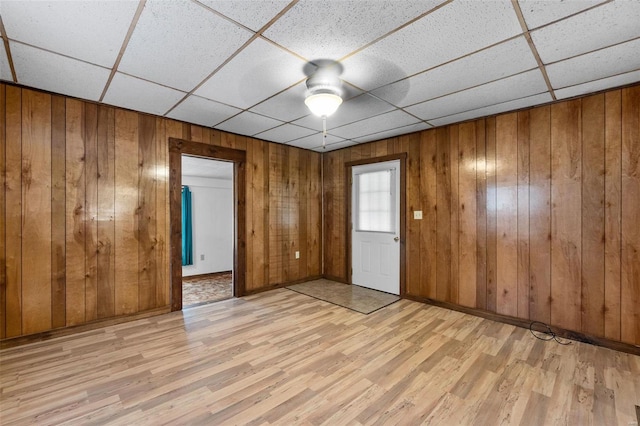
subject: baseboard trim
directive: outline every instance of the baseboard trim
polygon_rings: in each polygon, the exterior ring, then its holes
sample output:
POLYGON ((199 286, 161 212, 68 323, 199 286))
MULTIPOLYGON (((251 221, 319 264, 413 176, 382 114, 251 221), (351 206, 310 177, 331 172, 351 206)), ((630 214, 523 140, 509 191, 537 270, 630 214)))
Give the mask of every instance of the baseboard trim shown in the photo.
MULTIPOLYGON (((466 307, 458 305, 448 302, 444 302, 432 299, 404 294, 402 297, 411 300, 456 311, 516 326, 527 329, 530 329, 531 320, 526 320, 479 309, 466 307)), ((553 326, 552 330, 558 337, 604 347, 618 351, 628 353, 635 355, 640 355, 640 346, 604 338, 564 329, 553 326)))
POLYGON ((169 305, 165 307, 158 308, 134 314, 98 320, 83 324, 61 328, 42 332, 23 336, 19 336, 0 340, 0 349, 5 349, 48 340, 55 338, 67 336, 79 333, 103 328, 109 326, 128 322, 146 318, 171 312, 169 305))

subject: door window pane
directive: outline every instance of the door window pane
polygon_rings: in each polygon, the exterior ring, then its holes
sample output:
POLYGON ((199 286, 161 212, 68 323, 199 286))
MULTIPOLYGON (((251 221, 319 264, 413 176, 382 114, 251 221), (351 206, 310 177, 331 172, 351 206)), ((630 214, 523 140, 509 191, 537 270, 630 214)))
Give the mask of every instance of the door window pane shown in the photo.
POLYGON ((380 232, 395 232, 394 202, 395 198, 393 191, 395 187, 395 169, 362 173, 356 175, 356 206, 357 210, 355 227, 357 231, 380 232))

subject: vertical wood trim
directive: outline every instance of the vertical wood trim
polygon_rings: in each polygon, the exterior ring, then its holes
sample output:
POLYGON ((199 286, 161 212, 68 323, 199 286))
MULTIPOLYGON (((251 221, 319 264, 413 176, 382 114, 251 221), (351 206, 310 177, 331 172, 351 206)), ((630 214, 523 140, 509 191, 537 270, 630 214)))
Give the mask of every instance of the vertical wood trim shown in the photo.
POLYGON ((84 113, 82 131, 82 136, 85 147, 85 257, 85 321, 92 321, 98 318, 98 254, 98 169, 98 150, 97 141, 98 119, 98 106, 91 103, 84 103, 84 113))
POLYGON ((485 120, 481 119, 476 121, 476 193, 476 228, 477 241, 476 246, 477 266, 476 271, 477 275, 476 282, 476 308, 487 310, 487 168, 485 120))
POLYGON ((5 192, 6 208, 5 212, 6 234, 6 300, 6 338, 22 335, 22 234, 21 230, 22 216, 22 90, 13 86, 6 86, 6 121, 5 128, 6 136, 5 159, 6 163, 5 192))
POLYGON ((66 200, 65 177, 66 125, 66 99, 61 96, 52 96, 52 130, 51 137, 52 141, 51 172, 52 185, 51 202, 51 263, 52 267, 51 276, 51 284, 52 328, 58 328, 66 326, 66 200))
POLYGON ((311 264, 308 271, 309 276, 318 276, 322 274, 322 204, 321 200, 322 194, 321 167, 322 155, 311 152, 309 161, 310 166, 309 173, 309 194, 308 221, 310 231, 310 235, 308 247, 308 257, 311 264))
POLYGON ((552 190, 552 240, 551 323, 560 327, 580 331, 581 319, 580 311, 581 293, 581 139, 580 100, 555 104, 551 106, 552 190))
POLYGON ((117 109, 116 114, 115 137, 115 213, 117 220, 115 224, 115 310, 117 316, 138 312, 138 244, 137 237, 138 197, 138 115, 133 112, 117 109))
POLYGON ((496 257, 497 263, 497 313, 516 317, 518 313, 518 244, 517 235, 518 231, 517 188, 518 145, 517 134, 517 113, 512 113, 496 117, 496 147, 497 229, 496 257))
POLYGON ((246 225, 247 213, 246 190, 247 185, 246 178, 246 152, 236 150, 237 154, 242 153, 242 159, 234 161, 234 192, 235 208, 234 227, 235 231, 234 252, 234 285, 233 294, 238 297, 246 295, 246 272, 247 258, 246 253, 247 231, 246 225))
POLYGON ((85 322, 85 176, 85 149, 82 132, 84 117, 84 102, 67 98, 66 107, 66 228, 66 326, 80 324, 85 322))
POLYGON ((459 221, 460 225, 459 230, 459 297, 458 304, 469 307, 476 307, 477 299, 477 249, 476 245, 478 240, 477 229, 477 181, 476 122, 469 122, 460 125, 459 132, 459 221))
POLYGON ((622 123, 621 107, 622 97, 621 90, 605 93, 605 229, 605 253, 604 257, 605 267, 605 280, 604 333, 606 338, 620 341, 621 316, 620 312, 621 306, 620 291, 621 275, 621 208, 622 202, 621 191, 622 135, 621 131, 622 123))
POLYGON ((621 273, 621 341, 633 344, 640 344, 640 227, 638 222, 640 206, 640 86, 622 89, 622 197, 621 226, 622 230, 621 273))
POLYGON ((299 272, 301 259, 295 259, 295 251, 299 251, 300 245, 300 236, 301 226, 300 228, 299 176, 300 172, 299 167, 299 157, 300 151, 295 148, 288 150, 289 158, 288 176, 287 179, 289 183, 289 191, 287 203, 288 220, 284 223, 287 224, 290 231, 285 246, 288 250, 288 257, 285 258, 285 264, 289 267, 288 275, 285 275, 286 282, 297 280, 300 278, 299 272))
POLYGON ((308 207, 310 193, 309 176, 309 171, 311 159, 310 151, 296 149, 298 156, 298 161, 296 168, 298 177, 297 194, 296 199, 298 206, 298 216, 297 221, 298 227, 297 246, 300 253, 300 257, 297 261, 298 267, 297 279, 301 279, 309 276, 309 264, 312 260, 308 256, 308 246, 311 239, 311 232, 308 219, 308 207))
POLYGON ((421 207, 423 211, 423 219, 421 223, 421 234, 420 251, 421 255, 420 266, 421 270, 420 289, 420 294, 433 299, 437 297, 436 289, 437 285, 436 267, 437 255, 437 185, 436 181, 437 171, 437 146, 435 129, 420 133, 420 140, 415 142, 420 145, 420 167, 421 207))
POLYGON ((115 112, 113 108, 98 106, 97 154, 97 274, 97 297, 98 301, 97 312, 97 318, 106 318, 115 316, 115 249, 113 245, 115 240, 115 112))
POLYGON ((486 136, 487 200, 486 204, 487 216, 487 227, 486 231, 487 239, 487 286, 486 309, 492 312, 497 312, 497 192, 496 169, 496 117, 491 117, 486 119, 485 132, 486 136))
POLYGON ((22 328, 23 334, 31 334, 51 329, 51 166, 51 95, 23 89, 22 116, 22 170, 23 176, 22 259, 39 259, 23 269, 22 293, 23 297, 22 328))
POLYGON ((529 206, 530 224, 530 319, 546 323, 550 323, 551 273, 551 150, 550 127, 550 106, 531 109, 530 116, 530 202, 529 206))
POLYGON ((530 111, 522 111, 517 114, 518 119, 517 130, 518 151, 517 160, 517 254, 518 258, 517 267, 518 282, 517 291, 517 317, 526 319, 530 317, 530 235, 530 115, 530 111))
POLYGON ((581 331, 596 336, 604 336, 604 319, 605 231, 604 227, 605 167, 605 103, 604 94, 589 97, 582 100, 582 272, 581 331))

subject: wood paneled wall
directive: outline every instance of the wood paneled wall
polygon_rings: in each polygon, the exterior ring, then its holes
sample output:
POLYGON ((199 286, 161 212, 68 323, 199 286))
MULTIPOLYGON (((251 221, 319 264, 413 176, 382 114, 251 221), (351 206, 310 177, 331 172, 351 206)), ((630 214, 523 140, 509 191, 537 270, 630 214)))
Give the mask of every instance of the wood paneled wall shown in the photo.
POLYGON ((640 85, 550 105, 430 130, 327 153, 324 157, 325 237, 325 275, 348 282, 345 259, 345 162, 403 152, 407 152, 406 243, 406 287, 408 295, 446 302, 528 320, 538 320, 569 330, 632 344, 640 345, 640 85), (423 210, 424 220, 413 220, 413 210, 423 210))
POLYGON ((284 283, 321 275, 321 227, 320 154, 217 131, 176 121, 8 85, 0 84, 0 165, 3 190, 0 195, 0 338, 10 338, 169 306, 169 265, 168 138, 172 137, 245 150, 247 154, 247 254, 246 291, 254 291, 284 283), (300 260, 295 259, 295 251, 300 251, 300 260))

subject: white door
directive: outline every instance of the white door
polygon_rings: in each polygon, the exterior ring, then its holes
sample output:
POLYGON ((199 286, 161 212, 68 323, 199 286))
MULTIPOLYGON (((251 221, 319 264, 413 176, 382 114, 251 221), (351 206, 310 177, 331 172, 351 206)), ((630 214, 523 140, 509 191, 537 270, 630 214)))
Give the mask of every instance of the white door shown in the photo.
POLYGON ((351 229, 352 253, 352 283, 361 286, 398 295, 400 291, 399 279, 400 273, 400 161, 396 160, 352 167, 352 225, 351 229))

